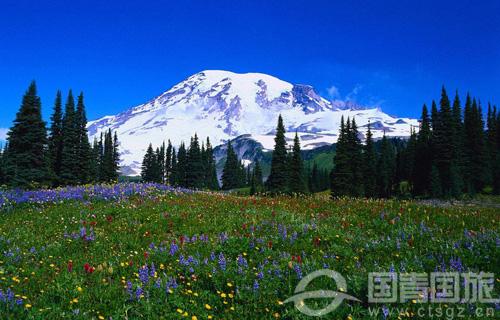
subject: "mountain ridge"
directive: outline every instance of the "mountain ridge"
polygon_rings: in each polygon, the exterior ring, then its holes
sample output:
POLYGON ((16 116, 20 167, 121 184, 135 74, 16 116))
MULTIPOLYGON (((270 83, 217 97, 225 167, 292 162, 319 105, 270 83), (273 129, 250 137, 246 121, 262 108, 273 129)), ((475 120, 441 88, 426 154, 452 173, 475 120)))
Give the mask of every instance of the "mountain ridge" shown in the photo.
POLYGON ((183 141, 187 142, 196 131, 201 138, 209 136, 214 147, 242 135, 248 135, 263 146, 264 150, 272 150, 274 143, 274 131, 278 114, 282 114, 288 134, 287 139, 292 139, 295 131, 300 135, 303 149, 312 149, 336 142, 341 117, 355 117, 361 132, 370 121, 375 138, 381 137, 384 133, 389 136, 409 136, 411 126, 418 126, 418 120, 407 118, 399 118, 387 115, 379 107, 367 108, 353 102, 338 100, 330 101, 324 98, 315 91, 314 87, 306 84, 293 84, 263 73, 237 73, 220 70, 204 70, 189 77, 147 102, 127 109, 115 115, 108 116, 89 122, 88 129, 90 138, 98 137, 99 133, 109 129, 117 131, 121 145, 122 167, 127 175, 139 174, 143 155, 150 142, 157 146, 169 138, 176 147, 183 141))

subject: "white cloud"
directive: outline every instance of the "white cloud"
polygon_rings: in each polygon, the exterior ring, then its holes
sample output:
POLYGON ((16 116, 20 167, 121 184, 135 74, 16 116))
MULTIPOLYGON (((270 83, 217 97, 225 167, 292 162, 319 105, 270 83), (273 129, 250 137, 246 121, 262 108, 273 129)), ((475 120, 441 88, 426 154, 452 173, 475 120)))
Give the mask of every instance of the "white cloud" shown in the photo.
POLYGON ((9 129, 5 128, 0 128, 0 141, 4 141, 6 140, 7 134, 9 129))
POLYGON ((356 101, 356 97, 357 98, 359 93, 363 87, 364 86, 360 84, 356 84, 354 88, 346 96, 346 100, 351 101, 356 101))
POLYGON ((332 87, 327 88, 327 91, 329 98, 334 99, 336 99, 340 97, 340 93, 338 88, 334 85, 330 86, 332 87))

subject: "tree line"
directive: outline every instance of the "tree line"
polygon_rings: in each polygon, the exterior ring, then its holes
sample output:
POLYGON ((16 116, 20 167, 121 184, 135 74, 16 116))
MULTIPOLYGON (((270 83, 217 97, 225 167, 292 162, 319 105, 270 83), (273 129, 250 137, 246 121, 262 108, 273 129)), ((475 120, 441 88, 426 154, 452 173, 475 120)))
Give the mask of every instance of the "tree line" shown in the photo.
POLYGON ((150 182, 164 183, 174 186, 198 189, 210 189, 215 190, 219 189, 219 184, 217 178, 215 161, 213 155, 213 149, 208 137, 206 143, 202 142, 201 146, 197 135, 192 136, 188 149, 183 141, 177 150, 172 145, 169 139, 166 147, 164 143, 155 150, 150 143, 143 159, 141 170, 141 176, 143 181, 150 182))
POLYGON ((495 106, 488 104, 488 108, 485 127, 481 102, 467 94, 464 108, 457 92, 452 104, 443 86, 439 103, 432 101, 430 115, 426 105, 423 106, 418 133, 412 129, 408 142, 397 139, 390 140, 384 135, 378 149, 375 147, 369 125, 367 131, 365 145, 361 144, 355 119, 341 120, 341 125, 331 178, 331 196, 358 196, 375 197, 408 196, 441 198, 460 197, 465 194, 473 195, 481 192, 500 194, 500 114, 495 106))
POLYGON ((0 153, 0 184, 4 184, 10 187, 31 188, 52 186, 75 185, 96 182, 108 182, 117 180, 119 172, 119 155, 118 148, 119 144, 117 135, 108 130, 105 134, 101 134, 100 139, 95 139, 91 145, 88 138, 86 113, 83 92, 75 100, 72 91, 69 91, 63 110, 61 91, 57 92, 49 131, 42 117, 41 99, 37 94, 36 82, 32 82, 23 97, 20 108, 16 115, 13 125, 8 132, 6 145, 0 153))

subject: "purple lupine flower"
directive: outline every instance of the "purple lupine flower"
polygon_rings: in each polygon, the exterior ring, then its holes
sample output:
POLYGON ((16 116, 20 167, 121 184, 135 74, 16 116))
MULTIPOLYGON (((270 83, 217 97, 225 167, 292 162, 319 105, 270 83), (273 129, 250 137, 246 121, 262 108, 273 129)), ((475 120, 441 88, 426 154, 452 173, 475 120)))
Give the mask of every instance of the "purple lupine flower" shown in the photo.
POLYGON ((254 291, 258 291, 260 286, 259 287, 259 282, 256 280, 254 280, 253 289, 254 291))
POLYGON ((145 265, 141 267, 138 272, 140 281, 144 284, 144 285, 148 283, 149 279, 149 269, 147 265, 145 265))
POLYGON ((130 300, 132 300, 134 296, 133 287, 132 283, 129 280, 127 283, 126 289, 130 297, 130 300))
POLYGON ((177 252, 179 248, 177 244, 174 242, 172 242, 170 246, 170 248, 169 252, 171 256, 174 256, 176 252, 177 252))
POLYGON ((390 312, 389 313, 389 309, 388 307, 384 305, 382 308, 383 315, 384 319, 388 319, 386 318, 388 317, 390 312))
POLYGON ((143 289, 139 286, 138 286, 135 293, 136 299, 138 300, 142 297, 140 296, 144 296, 144 292, 143 289))
POLYGON ((154 277, 156 273, 156 269, 154 263, 154 261, 151 265, 150 272, 151 273, 149 273, 151 277, 154 277))
POLYGON ((301 279, 302 279, 302 272, 301 268, 299 264, 295 264, 294 269, 294 270, 296 273, 298 278, 301 279))
POLYGON ((226 260, 222 252, 219 253, 218 262, 219 266, 222 271, 225 271, 226 269, 226 260))

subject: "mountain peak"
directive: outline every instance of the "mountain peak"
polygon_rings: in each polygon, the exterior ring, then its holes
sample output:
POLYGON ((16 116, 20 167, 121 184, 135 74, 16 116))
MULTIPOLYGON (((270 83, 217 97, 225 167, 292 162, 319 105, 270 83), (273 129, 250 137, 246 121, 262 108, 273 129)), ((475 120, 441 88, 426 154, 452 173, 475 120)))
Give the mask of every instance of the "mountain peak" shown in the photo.
POLYGON ((304 150, 336 142, 341 115, 355 117, 360 128, 370 121, 374 123, 379 121, 379 130, 373 130, 375 138, 385 130, 387 135, 400 136, 408 136, 410 132, 410 123, 419 124, 416 120, 394 118, 377 109, 367 109, 348 101, 330 101, 320 96, 312 86, 304 84, 293 84, 263 73, 238 73, 221 70, 205 70, 195 74, 180 82, 154 99, 113 116, 104 117, 89 123, 88 130, 91 138, 97 137, 102 131, 110 129, 117 131, 121 143, 122 165, 128 168, 128 174, 139 173, 144 152, 149 143, 159 145, 168 139, 175 145, 179 145, 181 141, 188 142, 194 131, 208 136, 215 145, 244 134, 248 134, 266 148, 272 148, 273 137, 272 133, 276 125, 278 114, 282 115, 289 132, 299 132, 304 150))

